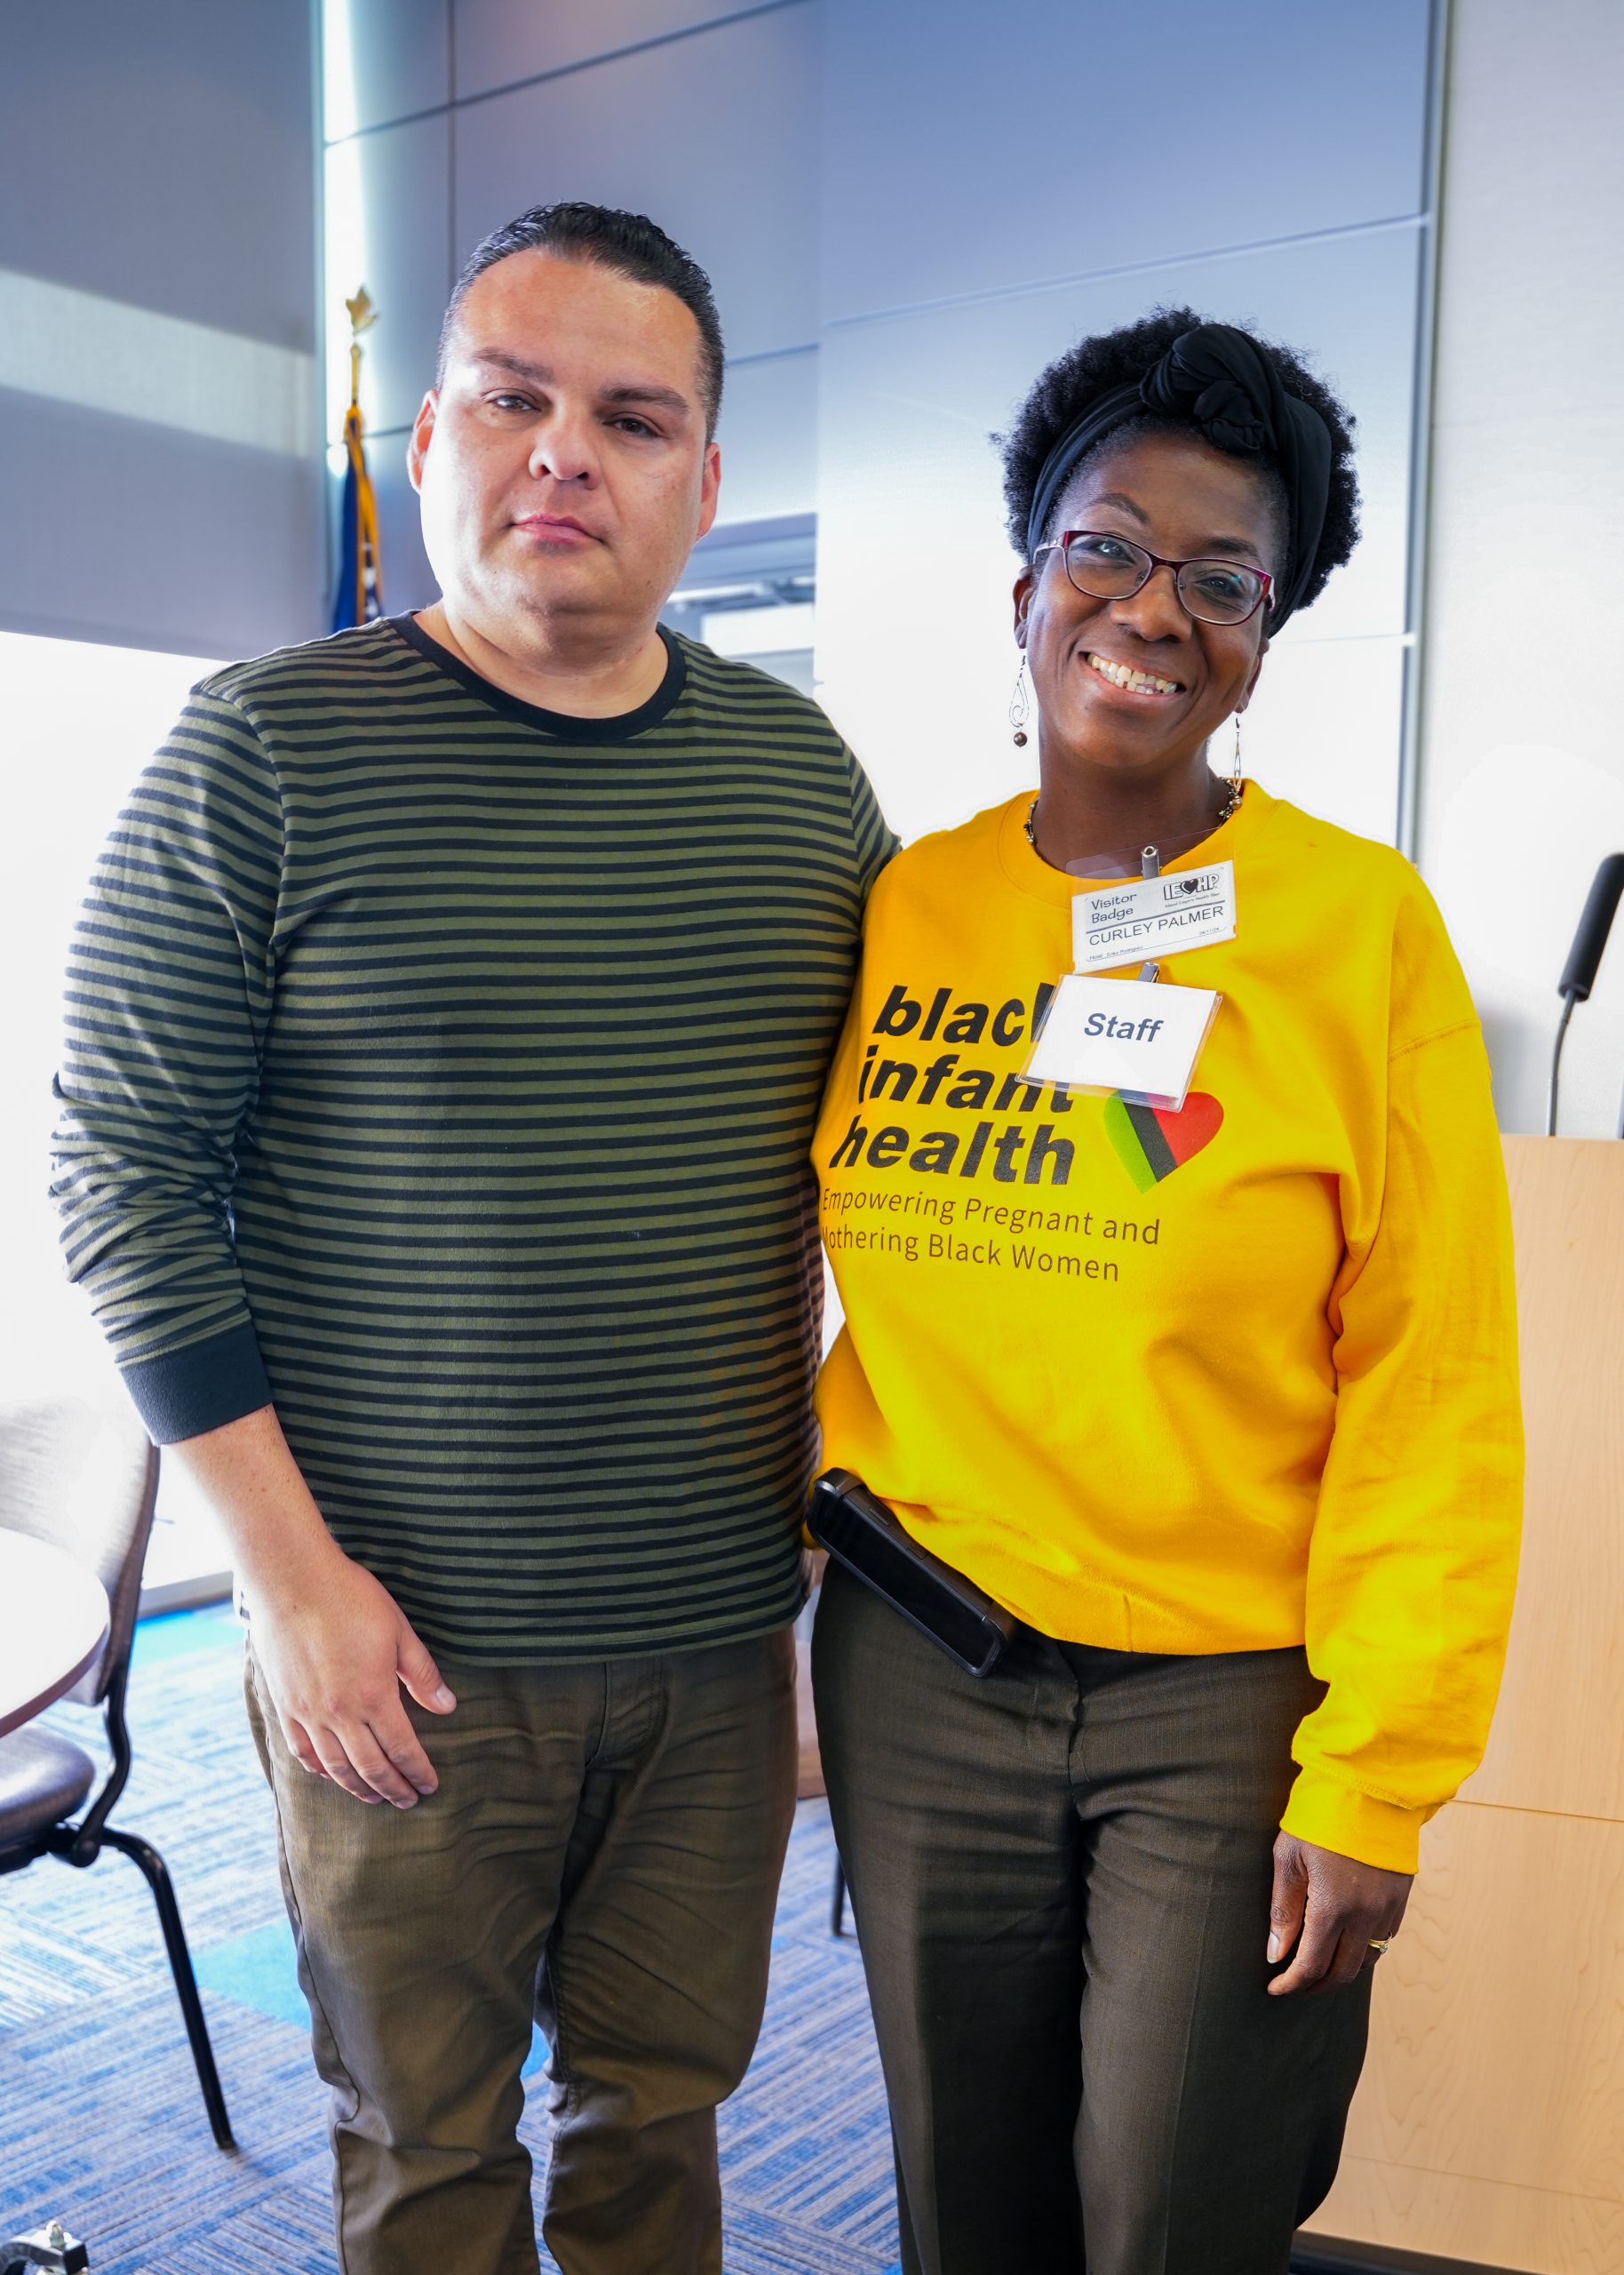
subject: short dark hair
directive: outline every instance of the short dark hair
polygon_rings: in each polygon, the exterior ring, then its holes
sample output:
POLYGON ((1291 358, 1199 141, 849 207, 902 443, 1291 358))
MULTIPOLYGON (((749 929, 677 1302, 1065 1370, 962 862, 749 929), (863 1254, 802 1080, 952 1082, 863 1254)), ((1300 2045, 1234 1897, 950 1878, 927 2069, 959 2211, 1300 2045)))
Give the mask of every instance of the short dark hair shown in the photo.
MULTIPOLYGON (((1047 367, 1031 388, 1009 432, 1000 437, 1008 531, 1016 551, 1028 561, 1028 523, 1037 484, 1051 449, 1092 400, 1120 386, 1140 381, 1182 333, 1211 320, 1186 307, 1157 307, 1139 323, 1086 339, 1047 367)), ((1310 579, 1298 606, 1305 606, 1320 594, 1333 570, 1348 560, 1359 534, 1358 494, 1354 466, 1354 419, 1297 354, 1254 334, 1278 367, 1284 389, 1317 410, 1331 435, 1332 459, 1327 509, 1310 579)), ((1111 432, 1098 449, 1113 450, 1150 431, 1202 434, 1196 421, 1148 409, 1143 415, 1111 432)), ((1288 524, 1283 476, 1272 459, 1255 459, 1279 527, 1282 542, 1288 524)), ((1284 559, 1276 570, 1282 581, 1293 572, 1284 559)))
POLYGON ((539 251, 579 262, 593 263, 633 281, 659 286, 673 292, 693 314, 701 336, 700 385, 708 438, 714 434, 722 394, 724 354, 720 320, 709 277, 692 258, 648 217, 581 201, 535 206, 487 235, 468 258, 456 281, 442 325, 436 359, 435 386, 442 383, 450 339, 463 302, 474 280, 497 263, 524 251, 539 251))

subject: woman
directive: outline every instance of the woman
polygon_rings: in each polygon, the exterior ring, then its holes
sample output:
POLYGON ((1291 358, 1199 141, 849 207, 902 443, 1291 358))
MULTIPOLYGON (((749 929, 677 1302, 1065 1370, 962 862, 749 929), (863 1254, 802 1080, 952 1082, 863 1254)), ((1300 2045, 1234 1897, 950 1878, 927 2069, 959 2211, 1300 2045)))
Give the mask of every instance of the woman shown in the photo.
POLYGON ((838 1564, 827 1575, 814 1648, 824 1763, 867 1969, 896 2135, 904 2268, 918 2275, 1274 2275, 1333 2176, 1365 2043, 1372 1963, 1401 1920, 1422 1825, 1478 1760, 1496 1688, 1513 1585, 1521 1466, 1508 1209, 1478 1022, 1435 907, 1407 862, 1241 781, 1238 729, 1276 631, 1318 594, 1357 534, 1349 419, 1294 355, 1180 309, 1076 347, 1038 379, 1004 448, 1011 531, 1026 563, 1015 586, 1015 627, 1036 710, 1039 788, 903 853, 872 894, 861 978, 816 1140, 826 1233, 847 1318, 819 1391, 826 1461, 857 1473, 915 1538, 1019 1622, 994 1671, 977 1681, 838 1564), (1203 910, 1195 946, 1164 954, 1082 943, 1095 1002, 1152 1004, 1176 1032, 1218 1007, 1195 1061, 1104 1096, 1099 1042, 1050 1018, 1040 1082, 1023 1080, 1035 1033, 1074 958, 1073 897, 1161 866, 1163 902, 1203 910), (1233 778, 1210 769, 1208 743, 1235 720, 1233 778))

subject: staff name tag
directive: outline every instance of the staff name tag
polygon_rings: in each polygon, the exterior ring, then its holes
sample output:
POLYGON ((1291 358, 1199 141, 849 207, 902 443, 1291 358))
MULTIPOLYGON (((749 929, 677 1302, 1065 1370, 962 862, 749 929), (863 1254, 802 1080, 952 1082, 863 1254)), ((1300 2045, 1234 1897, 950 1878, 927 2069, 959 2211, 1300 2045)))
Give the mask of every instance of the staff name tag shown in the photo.
POLYGON ((1222 999, 1218 993, 1174 984, 1106 979, 1071 973, 1061 979, 1023 1072, 1024 1080, 1085 1092, 1122 1093, 1127 1102, 1178 1111, 1184 1106, 1198 1058, 1222 999))
POLYGON ((1228 860, 1197 870, 1176 872, 1077 895, 1072 899, 1074 966, 1079 974, 1108 970, 1134 962, 1153 960, 1233 938, 1236 933, 1234 863, 1228 860))

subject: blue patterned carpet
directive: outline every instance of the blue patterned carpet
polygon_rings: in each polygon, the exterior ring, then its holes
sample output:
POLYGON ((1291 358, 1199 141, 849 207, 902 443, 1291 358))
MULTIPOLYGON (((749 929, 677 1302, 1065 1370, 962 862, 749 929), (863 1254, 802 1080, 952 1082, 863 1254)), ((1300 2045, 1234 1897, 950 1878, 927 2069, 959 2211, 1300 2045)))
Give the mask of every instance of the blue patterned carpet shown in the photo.
MULTIPOLYGON (((148 1837, 164 1855, 174 1876, 241 2154, 222 2156, 210 2138, 153 1909, 135 1866, 112 1853, 82 1874, 46 1861, 0 1884, 0 2233, 58 2216, 86 2240, 96 2275, 328 2275, 334 2270, 322 2089, 308 2062, 305 2016, 276 1880, 271 1814, 242 1712, 240 1628, 224 1608, 147 1621, 139 1632, 129 1706, 137 1766, 115 1821, 148 1837)), ((767 2024, 751 2074, 720 2116, 728 2275, 894 2275, 896 2248, 888 2133, 857 1947, 826 1929, 832 1850, 824 1804, 801 1804, 781 1892, 767 2024)), ((44 1720, 93 1752, 100 1722, 81 1710, 58 1707, 44 1720)), ((545 2100, 536 2094, 522 2130, 540 2167, 546 2155, 545 2100)))

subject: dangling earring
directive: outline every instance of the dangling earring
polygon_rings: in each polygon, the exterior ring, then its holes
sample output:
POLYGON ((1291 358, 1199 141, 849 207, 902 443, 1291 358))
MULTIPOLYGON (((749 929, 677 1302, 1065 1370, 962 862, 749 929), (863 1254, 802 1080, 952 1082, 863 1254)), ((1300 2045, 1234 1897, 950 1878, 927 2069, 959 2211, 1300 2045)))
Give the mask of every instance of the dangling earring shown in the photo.
POLYGON ((1220 821, 1228 820, 1239 808, 1242 802, 1244 786, 1241 761, 1241 714, 1238 710, 1234 715, 1234 746, 1231 773, 1228 795, 1220 817, 1220 821))
POLYGON ((1008 719, 1013 730, 1013 742, 1017 746, 1024 746, 1028 740, 1025 726, 1030 706, 1030 695, 1026 675, 1027 660, 1023 651, 1008 708, 1008 719))

